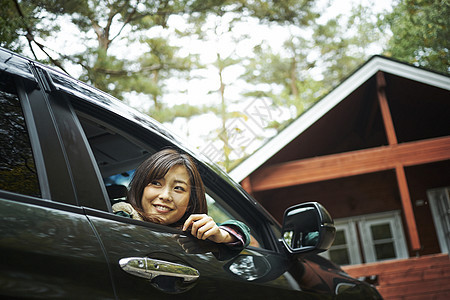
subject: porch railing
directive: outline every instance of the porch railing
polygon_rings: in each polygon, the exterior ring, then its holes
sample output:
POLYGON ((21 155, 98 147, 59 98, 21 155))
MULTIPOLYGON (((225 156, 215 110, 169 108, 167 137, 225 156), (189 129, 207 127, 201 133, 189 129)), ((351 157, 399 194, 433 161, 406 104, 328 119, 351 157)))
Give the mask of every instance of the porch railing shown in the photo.
POLYGON ((406 299, 410 300, 429 299, 450 299, 450 260, 448 254, 437 254, 398 260, 348 266, 342 267, 346 272, 353 277, 364 279, 374 284, 384 299, 389 300, 406 299))

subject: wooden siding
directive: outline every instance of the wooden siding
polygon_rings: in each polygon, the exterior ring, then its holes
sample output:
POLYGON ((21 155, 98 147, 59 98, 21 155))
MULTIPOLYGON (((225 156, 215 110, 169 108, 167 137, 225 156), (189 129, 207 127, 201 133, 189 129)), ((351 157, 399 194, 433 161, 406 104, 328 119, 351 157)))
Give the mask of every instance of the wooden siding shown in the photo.
POLYGON ((376 263, 348 266, 342 267, 350 276, 358 278, 364 277, 368 278, 376 276, 376 287, 385 300, 395 300, 406 299, 410 300, 429 299, 439 300, 450 299, 450 260, 448 254, 437 254, 427 256, 376 263))

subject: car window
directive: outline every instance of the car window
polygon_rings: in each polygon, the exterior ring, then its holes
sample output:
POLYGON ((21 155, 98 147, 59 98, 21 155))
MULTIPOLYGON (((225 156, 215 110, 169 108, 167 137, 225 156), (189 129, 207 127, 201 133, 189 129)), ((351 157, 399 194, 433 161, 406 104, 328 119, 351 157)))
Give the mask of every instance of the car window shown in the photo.
MULTIPOLYGON (((208 214, 218 223, 222 223, 228 220, 233 219, 239 219, 245 223, 245 220, 240 219, 237 213, 231 213, 232 209, 224 206, 224 202, 217 201, 207 193, 206 197, 208 205, 208 214)), ((250 242, 250 246, 257 247, 261 247, 262 243, 260 238, 257 237, 257 233, 255 230, 251 230, 250 238, 251 238, 250 242)))
MULTIPOLYGON (((77 114, 99 168, 111 204, 125 200, 128 188, 136 167, 144 160, 159 149, 154 149, 149 145, 142 143, 117 129, 112 126, 78 111, 77 114)), ((209 213, 216 222, 220 223, 230 219, 236 219, 245 222, 239 214, 227 205, 225 201, 206 185, 208 209, 209 213)), ((263 244, 256 231, 251 228, 252 234, 251 246, 259 247, 263 244)))
POLYGON ((10 75, 0 72, 0 142, 1 146, 0 151, 0 189, 30 196, 41 197, 40 188, 31 146, 23 112, 13 79, 10 75))
POLYGON ((206 198, 208 206, 208 214, 218 223, 222 223, 228 220, 233 218, 233 216, 217 202, 208 194, 206 194, 206 198))

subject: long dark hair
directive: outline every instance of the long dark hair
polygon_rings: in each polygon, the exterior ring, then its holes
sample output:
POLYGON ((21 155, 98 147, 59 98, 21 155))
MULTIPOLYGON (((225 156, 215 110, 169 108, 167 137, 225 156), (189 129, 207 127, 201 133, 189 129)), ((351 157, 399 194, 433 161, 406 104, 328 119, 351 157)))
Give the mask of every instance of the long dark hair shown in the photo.
POLYGON ((137 210, 146 221, 153 222, 151 216, 147 216, 142 207, 142 196, 145 188, 151 181, 163 178, 172 167, 180 165, 185 166, 190 178, 190 197, 188 206, 184 215, 176 222, 172 224, 168 224, 169 226, 178 227, 182 225, 191 214, 207 214, 207 206, 205 194, 205 189, 199 172, 191 156, 173 149, 165 149, 154 154, 141 163, 136 170, 132 180, 131 180, 127 198, 128 202, 137 210))

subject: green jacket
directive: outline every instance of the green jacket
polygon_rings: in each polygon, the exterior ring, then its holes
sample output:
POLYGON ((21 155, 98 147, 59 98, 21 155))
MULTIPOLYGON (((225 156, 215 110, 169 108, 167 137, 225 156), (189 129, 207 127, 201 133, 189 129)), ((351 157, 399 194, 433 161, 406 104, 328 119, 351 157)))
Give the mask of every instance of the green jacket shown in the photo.
POLYGON ((236 226, 243 235, 245 243, 243 246, 236 246, 236 248, 238 247, 243 249, 247 247, 250 243, 250 238, 251 240, 250 234, 250 230, 248 226, 242 222, 237 220, 227 220, 226 222, 216 224, 219 226, 228 226, 226 225, 236 226))

